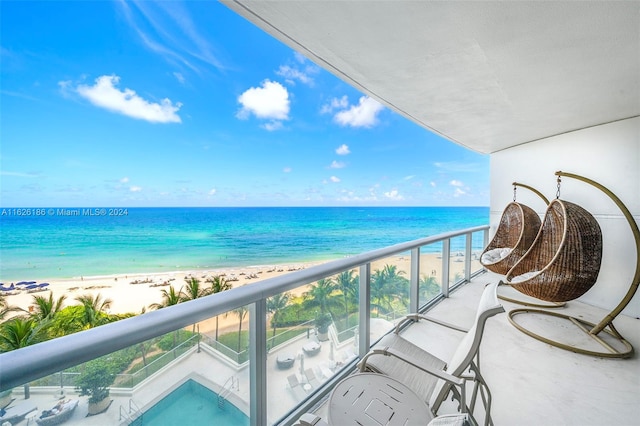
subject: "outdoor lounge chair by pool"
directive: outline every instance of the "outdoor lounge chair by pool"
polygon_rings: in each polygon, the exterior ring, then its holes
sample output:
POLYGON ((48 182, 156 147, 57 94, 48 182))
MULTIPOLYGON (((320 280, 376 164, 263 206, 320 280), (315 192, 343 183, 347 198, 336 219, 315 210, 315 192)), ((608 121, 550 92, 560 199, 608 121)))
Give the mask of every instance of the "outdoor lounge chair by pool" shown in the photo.
POLYGON ((0 411, 0 424, 3 424, 8 421, 12 426, 24 420, 25 417, 30 413, 37 410, 37 406, 32 403, 28 401, 25 401, 1 410, 0 411))
MULTIPOLYGON (((370 371, 389 375, 407 386, 419 395, 429 406, 435 416, 440 406, 450 393, 460 402, 462 412, 469 411, 472 415, 478 390, 485 406, 485 424, 492 424, 490 416, 491 395, 487 385, 480 373, 479 364, 479 349, 486 320, 496 314, 505 311, 497 298, 497 282, 486 285, 480 300, 474 323, 458 345, 457 349, 448 363, 431 354, 400 336, 398 326, 395 332, 384 337, 360 362, 360 372, 370 371), (474 383, 470 404, 466 404, 466 382, 469 378, 469 371, 474 383)), ((431 319, 416 314, 408 316, 406 320, 431 319)))
POLYGON ((40 426, 54 426, 62 423, 70 419, 79 402, 77 399, 60 401, 51 410, 43 410, 39 418, 36 419, 36 423, 40 426))
POLYGON ((303 386, 298 379, 296 374, 292 374, 287 377, 288 385, 289 389, 291 390, 296 401, 301 401, 307 397, 307 393, 303 386))

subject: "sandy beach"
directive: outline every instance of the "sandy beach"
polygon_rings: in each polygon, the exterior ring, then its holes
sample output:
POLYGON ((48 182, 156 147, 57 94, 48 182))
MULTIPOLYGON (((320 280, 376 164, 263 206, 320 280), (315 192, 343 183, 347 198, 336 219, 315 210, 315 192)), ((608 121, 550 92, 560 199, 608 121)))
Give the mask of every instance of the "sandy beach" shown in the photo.
MULTIPOLYGON (((21 291, 14 294, 5 292, 7 303, 28 311, 33 304, 33 296, 39 295, 48 297, 51 291, 55 299, 63 295, 67 296, 65 306, 80 304, 74 299, 81 295, 89 294, 94 296, 100 294, 103 299, 111 299, 112 303, 109 312, 113 314, 133 313, 138 315, 144 309, 149 310, 149 305, 163 301, 161 291, 172 285, 178 291, 185 283, 185 278, 197 277, 205 287, 205 278, 223 274, 228 279, 232 279, 231 283, 233 287, 255 284, 263 280, 319 264, 310 262, 293 264, 216 269, 137 274, 120 274, 107 276, 85 277, 70 279, 58 279, 42 280, 50 284, 45 290, 36 292, 21 291)), ((421 259, 421 275, 434 275, 439 278, 443 260, 437 254, 422 254, 421 259)), ((410 256, 397 256, 372 263, 372 270, 381 269, 387 264, 396 265, 399 271, 405 271, 404 276, 409 277, 410 256)), ((233 316, 220 316, 220 330, 232 326, 237 327, 237 318, 233 316)), ((451 267, 451 275, 463 270, 464 262, 459 258, 452 258, 451 267)), ((202 332, 215 327, 214 319, 199 324, 202 332)), ((300 296, 309 286, 303 286, 293 293, 300 296)))

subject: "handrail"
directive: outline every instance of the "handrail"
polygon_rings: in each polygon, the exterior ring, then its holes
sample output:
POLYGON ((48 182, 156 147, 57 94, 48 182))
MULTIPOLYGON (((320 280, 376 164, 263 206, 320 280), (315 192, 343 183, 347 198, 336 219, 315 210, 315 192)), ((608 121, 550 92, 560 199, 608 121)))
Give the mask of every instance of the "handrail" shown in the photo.
POLYGON ((143 314, 91 329, 0 354, 0 391, 13 388, 41 377, 99 357, 190 325, 243 306, 248 305, 278 294, 344 271, 362 266, 383 258, 442 241, 447 242, 452 238, 474 232, 487 231, 490 226, 484 225, 461 230, 453 231, 398 244, 329 262, 264 280, 257 285, 240 286, 226 291, 143 314))

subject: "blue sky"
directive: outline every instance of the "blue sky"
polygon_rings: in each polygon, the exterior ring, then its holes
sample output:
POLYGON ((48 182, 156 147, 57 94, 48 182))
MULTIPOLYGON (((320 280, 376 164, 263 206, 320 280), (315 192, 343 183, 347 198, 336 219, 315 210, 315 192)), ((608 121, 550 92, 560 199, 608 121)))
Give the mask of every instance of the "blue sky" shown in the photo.
POLYGON ((489 204, 489 159, 436 136, 367 97, 216 2, 131 2, 113 1, 27 2, 1 1, 0 144, 1 206, 56 206, 485 206, 489 204))

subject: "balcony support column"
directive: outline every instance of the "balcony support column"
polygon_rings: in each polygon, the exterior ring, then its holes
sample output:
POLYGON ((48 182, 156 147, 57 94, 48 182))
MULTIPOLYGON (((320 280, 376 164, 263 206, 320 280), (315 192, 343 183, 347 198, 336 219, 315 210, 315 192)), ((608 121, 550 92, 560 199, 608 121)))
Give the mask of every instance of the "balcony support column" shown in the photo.
POLYGON ((250 426, 267 426, 267 363, 266 320, 267 316, 266 299, 263 298, 249 305, 250 310, 249 315, 250 333, 249 337, 250 383, 250 426))
POLYGON ((371 266, 369 262, 360 266, 359 271, 359 331, 358 336, 359 340, 358 345, 358 354, 361 359, 369 352, 370 344, 370 300, 371 295, 370 288, 370 278, 371 266))
POLYGON ((418 247, 411 250, 410 280, 409 299, 409 313, 418 313, 420 304, 419 295, 420 269, 420 248, 418 247))
POLYGON ((451 240, 448 238, 443 240, 442 255, 442 292, 445 298, 449 296, 450 269, 450 246, 451 240))
POLYGON ((465 282, 470 282, 471 278, 471 270, 472 238, 472 233, 468 233, 465 237, 466 241, 465 250, 465 265, 464 276, 465 282))

